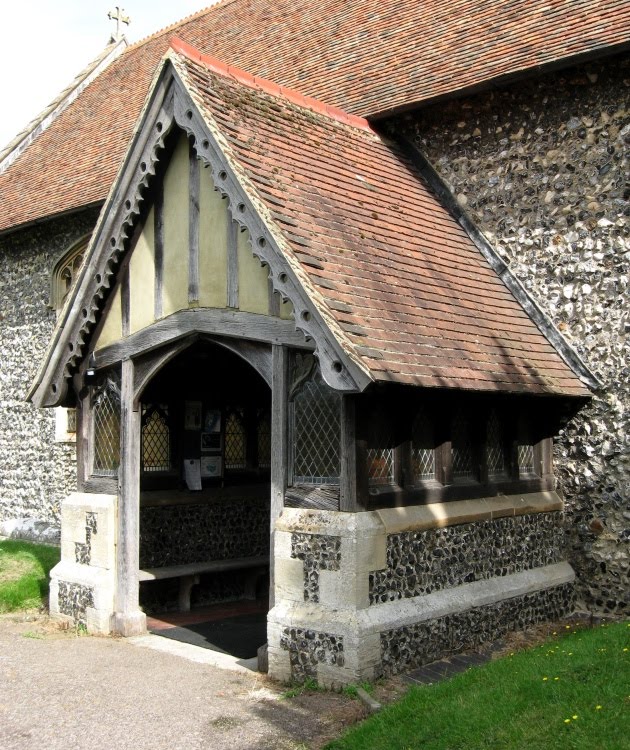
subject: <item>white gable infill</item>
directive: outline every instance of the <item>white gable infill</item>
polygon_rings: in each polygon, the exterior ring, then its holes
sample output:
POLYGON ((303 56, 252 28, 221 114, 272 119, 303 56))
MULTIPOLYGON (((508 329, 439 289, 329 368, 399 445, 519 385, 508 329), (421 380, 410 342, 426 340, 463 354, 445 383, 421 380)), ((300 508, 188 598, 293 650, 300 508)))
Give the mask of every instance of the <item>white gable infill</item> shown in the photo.
POLYGON ((196 154, 211 170, 215 187, 228 201, 228 208, 232 218, 249 231, 253 255, 268 267, 272 288, 293 305, 296 330, 301 332, 314 345, 324 379, 334 389, 349 392, 360 392, 373 380, 305 272, 293 255, 286 240, 257 195, 255 188, 239 168, 228 143, 210 117, 205 117, 193 99, 176 65, 177 55, 169 51, 150 91, 125 158, 98 220, 80 277, 60 316, 45 358, 28 397, 37 406, 56 406, 66 402, 70 378, 74 376, 88 353, 93 334, 112 290, 121 261, 129 250, 129 241, 140 215, 145 192, 156 171, 166 137, 177 126, 194 140, 196 154))

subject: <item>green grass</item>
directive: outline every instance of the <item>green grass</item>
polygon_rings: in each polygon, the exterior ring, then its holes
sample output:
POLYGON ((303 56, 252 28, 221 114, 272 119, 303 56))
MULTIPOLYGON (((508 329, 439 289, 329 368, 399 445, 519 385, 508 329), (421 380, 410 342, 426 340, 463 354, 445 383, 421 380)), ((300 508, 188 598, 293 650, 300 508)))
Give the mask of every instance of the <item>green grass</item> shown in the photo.
POLYGON ((49 571, 60 560, 60 550, 55 547, 10 540, 0 541, 0 613, 4 613, 24 609, 38 608, 47 605, 49 571))
POLYGON ((595 628, 568 630, 553 637, 542 646, 519 652, 434 685, 411 688, 403 698, 352 729, 341 738, 326 746, 326 750, 510 750, 622 750, 630 747, 630 623, 618 623, 595 628))

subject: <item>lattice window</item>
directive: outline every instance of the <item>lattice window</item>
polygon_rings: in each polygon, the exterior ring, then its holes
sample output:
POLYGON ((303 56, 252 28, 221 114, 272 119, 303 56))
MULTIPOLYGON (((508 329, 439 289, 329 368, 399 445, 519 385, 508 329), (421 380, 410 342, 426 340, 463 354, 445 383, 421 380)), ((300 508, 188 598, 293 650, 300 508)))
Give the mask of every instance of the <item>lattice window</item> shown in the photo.
POLYGON ((506 472, 503 427, 495 409, 491 409, 487 423, 486 454, 488 477, 504 476, 506 472))
POLYGON ((147 404, 142 406, 142 469, 146 472, 156 472, 167 471, 171 469, 170 430, 168 415, 168 406, 164 404, 156 405, 147 404))
POLYGON ((369 426, 368 447, 366 454, 369 483, 373 485, 386 485, 395 483, 395 469, 394 444, 391 426, 391 422, 387 413, 377 410, 372 415, 372 419, 369 426))
POLYGON ((241 469, 246 467, 246 432, 244 418, 244 412, 242 408, 232 410, 227 414, 225 422, 225 465, 226 469, 241 469))
POLYGON ((457 411, 453 418, 451 428, 452 458, 452 463, 453 477, 460 479, 475 478, 474 468, 472 443, 470 433, 470 427, 466 417, 461 411, 457 411))
POLYGON ((338 484, 340 473, 340 439, 341 425, 340 421, 341 403, 340 395, 324 383, 318 367, 313 366, 309 368, 301 367, 298 384, 294 392, 292 406, 292 471, 294 483, 321 484, 338 484))
POLYGON ((95 389, 92 401, 93 423, 93 474, 107 476, 116 476, 120 462, 120 376, 116 371, 111 371, 103 377, 100 384, 95 389))
POLYGON ((518 445, 518 456, 519 474, 521 477, 526 476, 530 476, 535 474, 534 465, 534 447, 530 444, 518 445))
POLYGON ((425 480, 431 480, 435 478, 435 449, 433 431, 433 425, 422 408, 416 415, 412 428, 412 438, 411 455, 413 478, 414 482, 425 480))
POLYGON ((271 416, 268 409, 258 410, 257 427, 257 444, 258 464, 259 468, 269 468, 271 465, 271 416))

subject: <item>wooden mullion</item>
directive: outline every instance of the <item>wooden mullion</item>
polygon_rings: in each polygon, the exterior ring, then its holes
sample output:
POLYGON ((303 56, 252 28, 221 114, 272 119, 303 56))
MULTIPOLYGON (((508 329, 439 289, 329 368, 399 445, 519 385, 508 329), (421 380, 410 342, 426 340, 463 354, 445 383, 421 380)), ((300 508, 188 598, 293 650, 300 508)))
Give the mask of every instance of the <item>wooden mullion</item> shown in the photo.
POLYGON ((436 447, 435 454, 436 480, 444 486, 452 485, 453 481, 452 443, 450 439, 441 441, 436 447))

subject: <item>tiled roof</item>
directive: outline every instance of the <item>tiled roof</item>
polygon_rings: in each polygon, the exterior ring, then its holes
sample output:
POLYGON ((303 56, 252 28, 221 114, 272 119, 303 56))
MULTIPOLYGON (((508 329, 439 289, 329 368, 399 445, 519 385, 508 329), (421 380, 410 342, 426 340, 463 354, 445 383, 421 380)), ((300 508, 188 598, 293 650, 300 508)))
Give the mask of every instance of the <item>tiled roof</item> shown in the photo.
POLYGON ((340 332, 345 348, 379 381, 476 390, 584 395, 587 391, 500 280, 468 236, 431 193, 415 169, 396 145, 376 134, 365 121, 346 116, 217 62, 175 41, 171 59, 213 135, 245 189, 292 266, 301 269, 324 319, 334 321, 333 331, 340 332))
POLYGON ((630 3, 623 0, 403 0, 226 0, 129 48, 120 58, 110 65, 0 177, 0 231, 104 200, 113 180, 155 69, 173 33, 211 55, 361 116, 370 116, 458 92, 527 70, 626 44, 630 36, 630 3))

